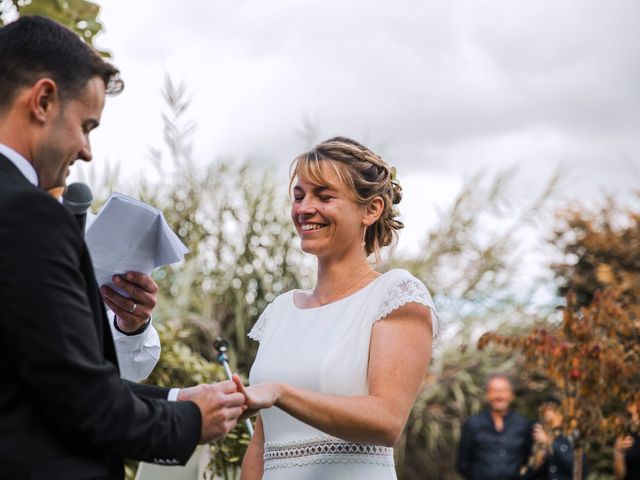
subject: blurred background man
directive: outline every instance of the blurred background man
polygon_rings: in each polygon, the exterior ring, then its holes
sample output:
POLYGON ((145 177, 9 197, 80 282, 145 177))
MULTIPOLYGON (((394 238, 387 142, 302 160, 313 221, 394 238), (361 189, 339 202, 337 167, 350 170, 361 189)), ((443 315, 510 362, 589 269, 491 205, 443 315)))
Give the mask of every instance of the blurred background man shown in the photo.
POLYGON ((462 430, 458 453, 457 466, 459 472, 466 480, 510 480, 520 478, 521 467, 526 463, 531 447, 531 421, 510 409, 515 396, 510 378, 503 374, 494 374, 487 379, 485 385, 485 396, 489 409, 469 418, 465 423, 462 430))

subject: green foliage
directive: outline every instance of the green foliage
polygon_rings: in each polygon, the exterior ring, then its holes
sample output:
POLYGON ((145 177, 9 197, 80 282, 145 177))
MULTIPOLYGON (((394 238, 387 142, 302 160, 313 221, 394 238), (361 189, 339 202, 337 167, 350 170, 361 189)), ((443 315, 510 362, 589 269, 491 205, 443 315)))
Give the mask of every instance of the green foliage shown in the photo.
POLYGON ((224 441, 216 442, 210 446, 211 456, 211 460, 208 467, 212 475, 217 475, 219 479, 221 477, 225 480, 236 480, 239 476, 239 470, 244 454, 249 444, 251 439, 246 430, 238 426, 231 432, 227 436, 224 441))
MULTIPOLYGON (((94 39, 103 29, 103 25, 98 19, 100 11, 100 6, 93 2, 86 0, 10 0, 3 0, 0 11, 8 11, 11 3, 14 9, 20 16, 27 15, 41 15, 52 19, 76 32, 86 43, 95 48, 94 39)), ((110 53, 105 50, 98 50, 101 55, 109 57, 110 53)), ((7 16, 2 15, 2 21, 7 16)))

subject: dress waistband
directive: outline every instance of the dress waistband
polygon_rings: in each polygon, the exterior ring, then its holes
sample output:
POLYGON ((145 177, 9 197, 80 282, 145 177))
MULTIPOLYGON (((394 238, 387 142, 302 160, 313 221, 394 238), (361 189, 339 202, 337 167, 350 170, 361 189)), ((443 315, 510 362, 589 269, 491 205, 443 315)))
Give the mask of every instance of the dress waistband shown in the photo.
POLYGON ((325 463, 363 463, 390 466, 394 466, 393 449, 389 447, 354 443, 345 441, 332 437, 321 437, 288 442, 264 442, 264 470, 325 463))

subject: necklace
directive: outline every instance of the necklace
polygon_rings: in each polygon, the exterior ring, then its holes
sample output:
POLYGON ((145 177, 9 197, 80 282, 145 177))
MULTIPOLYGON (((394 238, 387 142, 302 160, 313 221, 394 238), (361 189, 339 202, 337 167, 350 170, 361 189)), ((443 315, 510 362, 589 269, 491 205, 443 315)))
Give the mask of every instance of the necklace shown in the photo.
MULTIPOLYGON (((349 284, 346 288, 341 290, 324 301, 325 302, 321 301, 317 294, 316 289, 314 289, 312 295, 317 302, 323 307, 327 305, 337 298, 346 293, 350 290, 358 283, 364 279, 372 273, 375 273, 372 271, 368 271, 363 275, 357 278, 353 283, 349 284)), ((360 266, 369 266, 367 264, 360 266)))

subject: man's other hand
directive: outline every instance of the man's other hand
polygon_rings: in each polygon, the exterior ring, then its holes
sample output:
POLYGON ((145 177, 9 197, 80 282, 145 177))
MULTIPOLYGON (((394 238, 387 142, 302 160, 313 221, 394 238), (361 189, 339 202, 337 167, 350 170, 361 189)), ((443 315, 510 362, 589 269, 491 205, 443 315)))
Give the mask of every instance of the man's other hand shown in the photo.
POLYGON ((244 395, 238 392, 235 383, 230 380, 213 384, 203 384, 193 387, 181 389, 178 395, 178 401, 190 400, 194 402, 199 407, 202 414, 202 430, 200 443, 205 443, 222 438, 231 431, 246 408, 244 395))
POLYGON ((124 275, 115 275, 112 280, 116 286, 128 294, 129 299, 104 284, 100 289, 103 299, 108 308, 116 315, 116 321, 120 330, 129 333, 133 333, 143 327, 152 314, 153 309, 157 303, 158 286, 150 276, 136 272, 129 272, 124 275))

